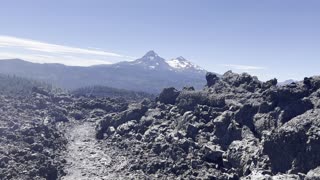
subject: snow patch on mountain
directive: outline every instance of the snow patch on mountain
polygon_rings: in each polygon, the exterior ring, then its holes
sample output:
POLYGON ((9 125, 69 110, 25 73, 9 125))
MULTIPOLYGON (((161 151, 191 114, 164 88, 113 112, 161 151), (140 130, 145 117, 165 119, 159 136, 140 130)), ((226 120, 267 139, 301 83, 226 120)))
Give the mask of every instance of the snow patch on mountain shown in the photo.
POLYGON ((186 68, 188 65, 188 63, 184 62, 182 62, 176 59, 171 59, 173 60, 168 60, 167 63, 172 67, 177 69, 186 68))
POLYGON ((142 68, 147 70, 158 71, 170 71, 180 73, 192 73, 203 74, 207 72, 207 71, 200 67, 187 60, 181 56, 170 60, 166 60, 158 55, 158 54, 151 50, 147 52, 144 56, 138 59, 133 61, 129 61, 118 63, 116 65, 125 66, 137 67, 142 68))
POLYGON ((168 60, 166 61, 168 65, 176 70, 192 70, 201 71, 205 71, 204 69, 192 63, 181 56, 179 57, 174 59, 168 60))
POLYGON ((154 56, 150 56, 149 59, 150 60, 154 60, 156 58, 154 56))

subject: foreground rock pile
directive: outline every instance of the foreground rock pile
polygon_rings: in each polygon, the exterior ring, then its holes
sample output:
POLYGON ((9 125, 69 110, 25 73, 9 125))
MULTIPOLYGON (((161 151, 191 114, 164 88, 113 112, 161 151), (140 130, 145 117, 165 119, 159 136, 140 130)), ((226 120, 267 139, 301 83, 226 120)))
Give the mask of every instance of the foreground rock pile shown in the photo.
MULTIPOLYGON (((71 95, 60 92, 55 92, 45 89, 37 87, 31 89, 25 88, 25 93, 21 93, 13 91, 9 93, 0 90, 0 179, 41 179, 54 180, 66 175, 66 164, 70 164, 66 156, 70 142, 69 137, 65 134, 70 134, 69 132, 75 125, 88 120, 94 121, 102 115, 113 112, 120 112, 127 108, 128 104, 119 100, 107 98, 90 98, 80 97, 76 98, 71 95)), ((91 136, 95 136, 93 131, 91 136)), ((72 164, 69 166, 76 166, 72 164)))
POLYGON ((219 77, 209 72, 206 77, 207 85, 202 91, 196 91, 191 87, 187 87, 180 91, 173 88, 164 89, 155 102, 145 100, 141 103, 131 104, 120 113, 108 113, 101 116, 96 129, 96 137, 118 147, 124 151, 128 152, 128 168, 132 173, 143 172, 147 178, 166 179, 252 179, 319 179, 320 157, 320 77, 305 78, 304 81, 283 86, 277 86, 277 79, 261 82, 255 77, 245 74, 235 74, 230 71, 219 77))
POLYGON ((209 72, 206 77, 207 85, 202 91, 197 91, 192 87, 186 87, 180 91, 173 88, 165 88, 155 101, 146 99, 138 103, 127 102, 123 99, 99 98, 75 96, 60 92, 55 92, 35 87, 29 90, 22 87, 16 91, 10 88, 0 92, 0 179, 115 179, 305 179, 309 180, 320 179, 320 77, 305 78, 304 81, 283 86, 277 86, 277 79, 261 82, 255 77, 245 74, 235 74, 230 71, 219 77, 209 72))
POLYGON ((57 106, 47 92, 40 89, 34 89, 33 93, 27 96, 9 96, 2 94, 0 96, 0 179, 57 179, 62 172, 63 159, 60 159, 59 154, 63 150, 66 143, 66 140, 61 132, 57 128, 57 122, 67 120, 49 112, 53 112, 58 114, 63 112, 60 107, 57 106))

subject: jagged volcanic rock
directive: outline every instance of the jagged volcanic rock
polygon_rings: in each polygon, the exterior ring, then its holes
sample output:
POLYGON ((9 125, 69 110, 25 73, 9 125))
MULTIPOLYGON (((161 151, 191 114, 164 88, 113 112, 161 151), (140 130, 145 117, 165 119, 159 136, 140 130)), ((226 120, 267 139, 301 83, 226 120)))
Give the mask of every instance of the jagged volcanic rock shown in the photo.
POLYGON ((262 82, 248 74, 236 74, 230 71, 219 77, 209 72, 206 77, 207 83, 203 90, 196 90, 189 86, 179 91, 173 88, 164 89, 155 101, 146 99, 138 103, 127 102, 123 99, 84 97, 76 97, 66 93, 49 91, 38 87, 30 89, 30 93, 25 96, 11 94, 0 94, 0 179, 54 179, 78 177, 85 179, 95 178, 128 179, 267 179, 320 179, 320 77, 305 78, 303 82, 297 82, 282 86, 277 86, 277 79, 262 82), (70 153, 72 153, 72 163, 88 163, 88 165, 78 164, 70 164, 70 153))
MULTIPOLYGON (((94 121, 106 113, 119 112, 124 110, 128 107, 128 103, 122 100, 106 98, 90 98, 82 97, 76 98, 68 94, 59 91, 57 92, 41 87, 36 83, 31 84, 26 80, 20 77, 15 84, 15 79, 8 77, 4 77, 8 79, 2 79, 2 87, 8 81, 16 86, 9 87, 5 89, 0 89, 0 180, 15 179, 43 179, 52 180, 61 179, 61 177, 66 175, 65 168, 66 164, 71 162, 66 161, 66 146, 71 140, 64 135, 69 131, 68 126, 72 126, 78 122, 89 121, 94 121)), ((94 136, 94 129, 92 135, 94 136)))
POLYGON ((144 172, 148 178, 167 179, 175 178, 180 179, 302 179, 315 179, 319 177, 320 155, 320 126, 318 122, 320 118, 319 101, 320 78, 316 77, 307 78, 303 81, 283 86, 277 86, 277 80, 273 79, 266 82, 262 82, 246 73, 238 74, 228 71, 223 76, 219 77, 211 73, 206 74, 207 85, 202 91, 196 91, 191 88, 184 88, 181 92, 172 88, 166 89, 161 93, 156 103, 150 103, 146 111, 138 111, 136 115, 132 117, 126 116, 133 111, 129 108, 122 112, 111 115, 107 115, 98 123, 97 131, 105 141, 118 146, 128 152, 131 172, 144 172))

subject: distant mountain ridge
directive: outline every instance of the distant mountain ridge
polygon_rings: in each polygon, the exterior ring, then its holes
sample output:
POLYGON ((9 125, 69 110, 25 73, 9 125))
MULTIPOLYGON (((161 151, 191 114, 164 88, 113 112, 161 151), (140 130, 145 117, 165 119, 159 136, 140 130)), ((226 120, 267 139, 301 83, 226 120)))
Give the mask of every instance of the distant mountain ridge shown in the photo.
POLYGON ((152 93, 159 93, 163 88, 172 86, 180 89, 185 86, 193 86, 197 89, 201 89, 206 83, 204 79, 206 71, 187 60, 181 57, 169 60, 166 60, 153 51, 149 51, 142 57, 134 61, 126 61, 108 65, 99 65, 86 67, 70 66, 59 64, 43 64, 33 63, 18 59, 4 60, 0 60, 0 73, 15 75, 51 83, 56 86, 67 89, 75 89, 83 87, 99 85, 122 89, 152 93))
POLYGON ((125 61, 110 65, 112 66, 116 66, 116 67, 125 65, 132 66, 137 66, 141 67, 145 69, 156 70, 166 70, 183 72, 206 73, 206 70, 197 65, 195 65, 181 56, 178 57, 173 59, 167 60, 161 57, 156 53, 152 50, 148 52, 143 56, 143 57, 133 61, 125 61))
POLYGON ((124 66, 134 66, 139 67, 144 69, 155 70, 166 70, 170 69, 170 66, 166 63, 165 59, 164 59, 157 54, 153 51, 148 51, 143 57, 133 61, 125 61, 111 65, 112 66, 117 66, 115 67, 124 66))

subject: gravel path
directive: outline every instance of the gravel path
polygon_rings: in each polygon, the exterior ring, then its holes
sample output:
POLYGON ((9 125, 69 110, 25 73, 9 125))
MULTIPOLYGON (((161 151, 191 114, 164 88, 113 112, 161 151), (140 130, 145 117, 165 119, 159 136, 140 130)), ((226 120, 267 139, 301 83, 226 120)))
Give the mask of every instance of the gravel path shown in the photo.
POLYGON ((115 179, 124 179, 125 174, 120 172, 126 171, 127 162, 126 157, 120 155, 111 148, 109 148, 105 145, 104 145, 94 137, 95 133, 94 124, 87 122, 86 123, 75 125, 71 128, 69 130, 66 135, 69 140, 67 147, 66 156, 67 164, 65 168, 67 175, 62 178, 64 180, 92 180, 115 179))

